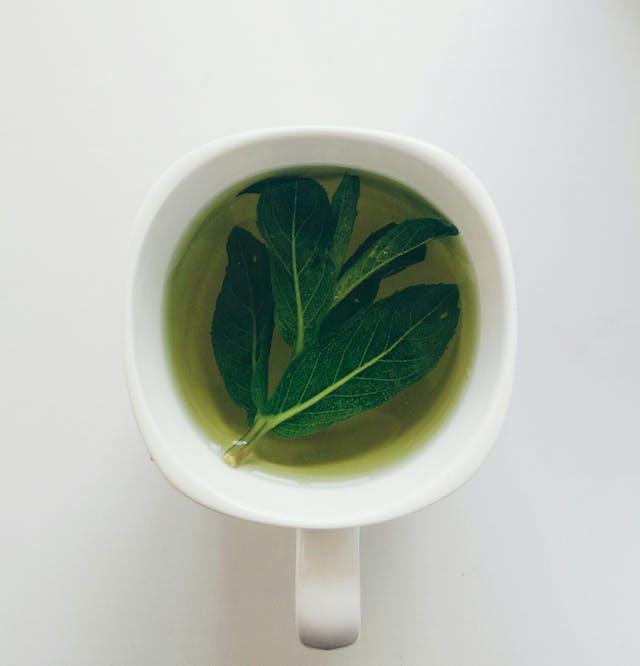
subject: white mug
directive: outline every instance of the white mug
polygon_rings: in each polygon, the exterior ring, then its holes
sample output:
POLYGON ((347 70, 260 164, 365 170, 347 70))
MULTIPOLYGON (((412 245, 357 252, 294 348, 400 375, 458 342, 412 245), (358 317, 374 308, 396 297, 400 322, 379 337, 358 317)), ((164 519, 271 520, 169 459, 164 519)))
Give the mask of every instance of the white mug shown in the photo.
MULTIPOLYGON (((417 140, 381 132, 356 129, 312 127, 263 130, 217 140, 191 152, 170 167, 151 190, 137 218, 133 263, 126 287, 125 348, 128 383, 136 418, 152 457, 168 480, 180 491, 206 507, 250 521, 297 528, 296 610, 299 639, 308 646, 329 649, 348 645, 356 640, 360 626, 359 527, 399 517, 431 504, 459 487, 475 472, 493 445, 507 408, 514 369, 516 338, 516 304, 514 280, 508 245, 495 208, 483 187, 469 169, 444 151, 417 140), (426 198, 456 224, 470 256, 477 284, 479 305, 479 331, 472 371, 463 391, 444 425, 415 453, 362 481, 331 483, 281 483, 274 478, 227 466, 183 407, 168 366, 163 320, 163 293, 172 256, 181 237, 199 211, 220 193, 252 176, 277 169, 313 165, 330 165, 371 172, 396 180, 426 198)), ((222 450, 229 442, 218 442, 222 450)))

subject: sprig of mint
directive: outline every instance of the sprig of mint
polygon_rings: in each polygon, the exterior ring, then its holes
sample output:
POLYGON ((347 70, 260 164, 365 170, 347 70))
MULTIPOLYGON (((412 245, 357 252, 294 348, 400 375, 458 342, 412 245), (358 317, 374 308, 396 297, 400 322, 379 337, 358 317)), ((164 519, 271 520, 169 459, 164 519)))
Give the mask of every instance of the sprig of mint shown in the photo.
POLYGON ((381 405, 424 376, 436 365, 455 333, 459 317, 459 293, 456 284, 414 285, 374 303, 382 280, 425 258, 427 241, 459 233, 453 224, 436 217, 413 219, 387 225, 370 235, 345 263, 344 259, 357 215, 360 181, 356 175, 345 174, 330 202, 323 187, 312 178, 288 176, 265 179, 249 186, 241 194, 258 193, 257 226, 266 246, 245 230, 234 227, 227 242, 228 266, 214 314, 211 335, 215 357, 230 397, 246 410, 250 430, 225 453, 224 460, 233 467, 241 463, 252 450, 254 443, 270 431, 284 438, 302 437, 381 405), (268 365, 274 322, 281 337, 293 348, 292 359, 271 397, 267 397, 268 365))

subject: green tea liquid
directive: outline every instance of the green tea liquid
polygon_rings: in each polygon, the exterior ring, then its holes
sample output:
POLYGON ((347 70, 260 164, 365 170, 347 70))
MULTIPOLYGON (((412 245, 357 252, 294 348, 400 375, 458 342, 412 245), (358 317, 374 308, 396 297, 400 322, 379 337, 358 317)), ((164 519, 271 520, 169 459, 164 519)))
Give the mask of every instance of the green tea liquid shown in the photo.
MULTIPOLYGON (((450 415, 471 370, 477 336, 478 315, 475 285, 463 238, 455 237, 428 242, 426 260, 382 282, 379 299, 411 284, 444 282, 459 284, 462 316, 456 334, 443 358, 425 378, 382 406, 306 438, 288 440, 269 434, 258 442, 254 453, 243 466, 273 475, 297 479, 336 479, 367 475, 412 453, 420 446, 428 445, 428 440, 450 415)), ((210 331, 215 302, 224 277, 226 262, 226 239, 233 226, 238 225, 260 237, 255 224, 257 195, 235 196, 246 185, 259 179, 255 177, 216 199, 196 217, 176 251, 165 290, 166 346, 177 389, 189 413, 209 439, 220 444, 220 454, 247 430, 245 414, 228 396, 213 356, 210 331)), ((388 223, 437 213, 427 201, 397 183, 360 171, 361 189, 358 212, 349 254, 372 232, 388 223)), ((320 182, 331 197, 345 171, 341 168, 295 168, 295 174, 311 176, 320 182)), ((270 383, 271 391, 290 359, 291 351, 275 332, 270 363, 270 383)))

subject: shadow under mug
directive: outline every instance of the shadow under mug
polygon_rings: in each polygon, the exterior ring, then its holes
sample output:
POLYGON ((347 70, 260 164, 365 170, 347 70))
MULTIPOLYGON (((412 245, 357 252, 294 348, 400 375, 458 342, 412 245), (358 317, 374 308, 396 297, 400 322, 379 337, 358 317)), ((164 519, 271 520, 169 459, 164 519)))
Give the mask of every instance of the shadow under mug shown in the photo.
POLYGON ((296 615, 300 640, 308 646, 327 649, 348 645, 357 639, 360 627, 359 526, 390 520, 429 505, 456 489, 474 474, 494 443, 509 401, 515 360, 516 332, 515 286, 508 245, 494 205, 476 177, 460 162, 442 150, 412 138, 358 129, 313 127, 264 130, 220 139, 196 149, 171 166, 150 191, 137 219, 132 264, 126 287, 125 344, 127 378, 135 415, 153 459, 174 487, 204 506, 246 520, 298 528, 296 579, 296 615), (174 250, 193 219, 204 206, 228 188, 255 175, 284 167, 328 165, 372 172, 394 180, 424 196, 456 224, 470 256, 477 284, 479 308, 479 335, 471 375, 457 403, 444 424, 415 454, 362 481, 316 484, 302 482, 293 485, 240 469, 231 469, 212 451, 211 443, 191 419, 177 393, 168 365, 163 320, 163 293, 174 250))

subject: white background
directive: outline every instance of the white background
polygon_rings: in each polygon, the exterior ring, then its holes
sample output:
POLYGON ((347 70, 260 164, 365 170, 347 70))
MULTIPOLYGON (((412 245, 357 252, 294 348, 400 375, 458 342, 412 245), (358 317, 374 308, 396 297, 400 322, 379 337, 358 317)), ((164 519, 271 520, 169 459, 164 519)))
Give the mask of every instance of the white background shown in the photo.
POLYGON ((640 2, 631 0, 337 1, 140 1, 114 2, 4 0, 0 33, 1 102, 0 381, 0 663, 7 666, 401 666, 637 666, 640 662, 639 614, 640 512, 640 316, 640 2), (363 631, 357 646, 333 653, 312 652, 298 645, 293 622, 294 533, 217 516, 178 494, 150 462, 128 405, 122 366, 121 306, 123 274, 133 218, 147 189, 167 165, 190 149, 223 134, 264 126, 325 123, 387 129, 423 138, 454 152, 480 176, 499 207, 512 247, 519 292, 520 330, 518 368, 511 410, 495 451, 473 480, 452 496, 412 516, 362 530, 363 631))

